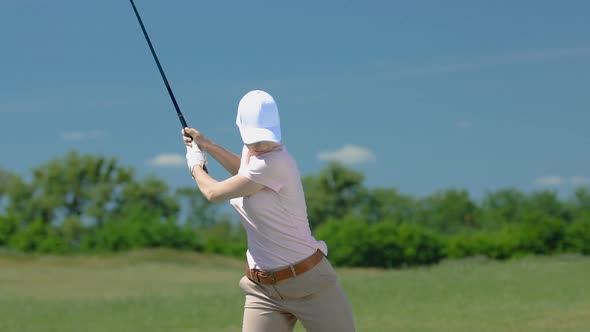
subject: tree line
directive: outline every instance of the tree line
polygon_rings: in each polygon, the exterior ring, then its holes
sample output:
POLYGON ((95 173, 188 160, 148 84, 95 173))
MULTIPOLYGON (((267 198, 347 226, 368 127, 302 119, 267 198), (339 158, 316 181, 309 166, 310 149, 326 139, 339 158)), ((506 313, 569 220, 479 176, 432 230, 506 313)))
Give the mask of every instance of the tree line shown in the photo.
MULTIPOLYGON (((419 197, 401 193, 394 188, 367 188, 363 174, 335 163, 327 166, 318 173, 303 176, 309 220, 316 237, 328 243, 331 262, 341 266, 398 267, 436 263, 447 258, 459 258, 482 255, 495 259, 507 259, 524 255, 570 252, 590 255, 590 189, 582 186, 566 199, 562 199, 553 191, 524 192, 511 188, 486 193, 482 200, 474 201, 466 190, 450 189, 419 197)), ((205 200, 195 186, 172 189, 162 180, 154 176, 139 178, 133 168, 122 166, 116 158, 83 154, 73 151, 66 155, 49 161, 33 169, 29 180, 0 168, 0 247, 15 251, 59 254, 120 251, 138 248, 167 247, 229 255, 242 258, 246 249, 246 235, 231 212, 205 200)))

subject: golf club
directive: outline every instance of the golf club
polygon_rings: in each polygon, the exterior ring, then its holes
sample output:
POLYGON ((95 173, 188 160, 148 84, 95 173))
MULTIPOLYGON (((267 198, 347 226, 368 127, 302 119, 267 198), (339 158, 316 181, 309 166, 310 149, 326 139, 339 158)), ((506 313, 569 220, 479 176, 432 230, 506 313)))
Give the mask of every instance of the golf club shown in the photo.
MULTIPOLYGON (((180 122, 183 129, 188 126, 181 111, 167 78, 163 70, 160 62, 149 37, 143 22, 133 0, 129 0, 132 6, 135 14, 140 25, 141 29, 150 49, 152 55, 155 61, 165 85, 171 100, 173 104, 180 122)), ((203 169, 208 173, 206 166, 203 166, 203 169)), ((195 144, 193 141, 193 145, 195 144)))

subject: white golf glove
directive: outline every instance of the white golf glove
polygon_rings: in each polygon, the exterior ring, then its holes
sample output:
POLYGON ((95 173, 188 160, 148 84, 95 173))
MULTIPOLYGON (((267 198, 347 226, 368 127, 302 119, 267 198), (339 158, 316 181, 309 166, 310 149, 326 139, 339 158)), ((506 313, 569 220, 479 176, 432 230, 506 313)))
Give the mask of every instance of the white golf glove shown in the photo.
POLYGON ((202 168, 207 165, 208 161, 204 153, 198 147, 198 145, 193 142, 191 147, 187 146, 186 149, 187 150, 186 155, 187 163, 190 174, 192 175, 193 168, 197 165, 202 168))

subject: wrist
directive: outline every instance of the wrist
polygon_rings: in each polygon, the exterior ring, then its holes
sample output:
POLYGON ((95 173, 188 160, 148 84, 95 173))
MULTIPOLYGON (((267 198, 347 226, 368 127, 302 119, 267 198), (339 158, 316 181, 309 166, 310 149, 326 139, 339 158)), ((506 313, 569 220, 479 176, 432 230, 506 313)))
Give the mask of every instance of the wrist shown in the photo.
POLYGON ((202 149, 200 149, 204 152, 209 152, 213 145, 214 146, 215 144, 213 142, 207 139, 207 140, 203 142, 202 147, 201 145, 202 149))
POLYGON ((195 169, 198 167, 202 169, 202 166, 198 164, 196 164, 192 166, 190 170, 191 178, 192 176, 195 180, 195 169))

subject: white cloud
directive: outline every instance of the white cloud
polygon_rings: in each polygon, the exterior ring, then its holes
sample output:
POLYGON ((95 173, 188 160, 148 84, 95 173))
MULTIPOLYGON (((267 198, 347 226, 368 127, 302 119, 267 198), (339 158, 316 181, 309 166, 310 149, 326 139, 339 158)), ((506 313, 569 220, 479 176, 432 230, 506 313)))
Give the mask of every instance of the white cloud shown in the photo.
POLYGON ((565 179, 560 176, 543 176, 535 179, 535 184, 539 186, 548 187, 553 187, 562 185, 566 182, 565 179))
POLYGON ((340 162, 346 164, 357 164, 370 162, 374 162, 376 159, 374 155, 370 149, 357 145, 347 144, 336 150, 332 151, 320 152, 318 155, 318 159, 322 161, 335 161, 340 162))
POLYGON ((590 178, 582 176, 574 176, 567 178, 560 176, 554 175, 552 176, 545 176, 539 177, 535 179, 535 184, 539 186, 548 187, 555 187, 563 185, 567 185, 582 186, 590 184, 590 178))
POLYGON ((88 131, 67 131, 62 133, 61 135, 63 140, 70 141, 84 141, 97 139, 101 138, 105 136, 105 132, 98 130, 92 130, 88 131))
POLYGON ((186 166, 186 160, 184 156, 179 154, 169 153, 162 153, 149 160, 148 163, 149 165, 157 167, 181 167, 186 166))
POLYGON ((588 184, 590 184, 590 179, 587 178, 582 176, 574 176, 570 178, 570 181, 573 185, 580 186, 588 184))

